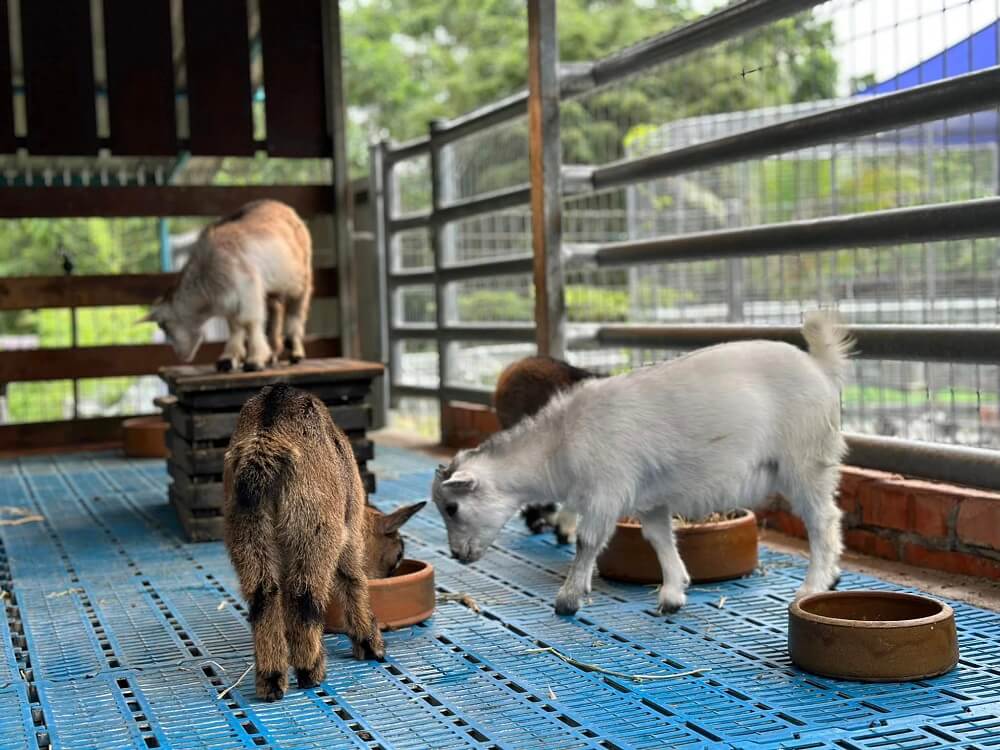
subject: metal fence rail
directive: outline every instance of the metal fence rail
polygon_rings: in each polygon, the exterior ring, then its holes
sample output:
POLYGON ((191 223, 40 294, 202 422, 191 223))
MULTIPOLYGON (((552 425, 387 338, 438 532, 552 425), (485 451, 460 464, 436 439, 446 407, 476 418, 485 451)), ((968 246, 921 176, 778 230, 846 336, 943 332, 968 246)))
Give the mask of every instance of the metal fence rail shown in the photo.
MULTIPOLYGON (((428 342, 437 346, 439 386, 392 382, 392 395, 490 403, 489 391, 455 386, 451 372, 452 347, 458 342, 533 342, 533 327, 525 324, 459 324, 455 283, 531 273, 534 257, 525 255, 457 263, 451 234, 457 221, 529 206, 533 187, 521 184, 459 198, 448 194, 449 167, 444 147, 522 117, 527 110, 528 92, 521 92, 450 121, 433 123, 428 137, 397 145, 383 142, 374 146, 373 167, 383 188, 379 244, 385 264, 385 328, 390 372, 398 373, 403 341, 428 342), (431 208, 404 214, 398 211, 394 167, 410 160, 430 157, 431 208), (393 249, 402 232, 428 232, 433 265, 403 270, 393 263, 393 249), (433 323, 406 323, 400 309, 403 291, 433 286, 433 323)), ((900 91, 848 103, 830 102, 830 108, 735 134, 596 166, 567 165, 561 169, 563 197, 581 196, 694 171, 769 156, 973 112, 1000 105, 1000 67, 993 67, 900 91)), ((993 197, 818 218, 598 244, 566 244, 563 257, 568 268, 634 268, 652 263, 808 254, 835 248, 876 248, 892 245, 1000 236, 1000 198, 993 197)), ((560 67, 560 98, 567 100, 687 54, 746 34, 750 30, 819 5, 811 0, 744 0, 681 28, 652 38, 597 62, 560 67)), ((858 325, 850 328, 861 358, 982 365, 1000 365, 1000 328, 983 326, 858 325)), ((1000 488, 1000 452, 851 434, 851 460, 860 465, 1000 488)), ((567 328, 567 347, 619 346, 652 349, 683 349, 751 338, 768 338, 804 345, 797 326, 599 324, 567 328)), ((557 46, 554 35, 541 41, 552 52, 557 46)), ((545 132, 543 138, 558 142, 559 132, 545 132)))

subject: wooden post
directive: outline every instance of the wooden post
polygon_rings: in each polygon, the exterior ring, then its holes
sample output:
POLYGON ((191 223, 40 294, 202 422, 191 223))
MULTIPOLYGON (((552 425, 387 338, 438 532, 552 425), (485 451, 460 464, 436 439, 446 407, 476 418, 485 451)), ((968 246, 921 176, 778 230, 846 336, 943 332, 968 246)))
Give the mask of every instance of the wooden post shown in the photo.
POLYGON ((339 0, 323 0, 324 44, 328 120, 331 133, 335 205, 334 223, 339 283, 340 331, 344 357, 360 357, 360 342, 356 269, 353 244, 353 214, 352 195, 349 176, 343 73, 342 46, 339 0))
POLYGON ((528 28, 529 92, 528 107, 532 226, 534 269, 536 338, 539 354, 563 358, 565 345, 565 307, 563 274, 561 258, 561 154, 559 106, 558 43, 556 19, 556 0, 528 0, 528 28))

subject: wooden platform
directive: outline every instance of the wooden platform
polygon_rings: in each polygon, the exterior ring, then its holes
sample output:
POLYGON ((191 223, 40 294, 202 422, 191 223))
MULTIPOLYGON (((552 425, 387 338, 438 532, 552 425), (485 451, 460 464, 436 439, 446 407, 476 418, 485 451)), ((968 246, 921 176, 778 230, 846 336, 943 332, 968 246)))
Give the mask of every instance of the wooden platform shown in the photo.
POLYGON ((170 396, 161 402, 165 416, 171 427, 166 439, 171 456, 168 460, 168 472, 172 480, 169 497, 190 542, 221 539, 223 494, 222 479, 224 456, 242 404, 266 385, 286 383, 313 393, 326 404, 334 421, 349 437, 367 493, 375 492, 375 478, 366 463, 374 457, 374 447, 366 435, 371 419, 370 396, 372 381, 383 373, 382 364, 336 358, 309 360, 256 372, 216 372, 212 366, 190 365, 165 368, 159 373, 168 386, 170 396))

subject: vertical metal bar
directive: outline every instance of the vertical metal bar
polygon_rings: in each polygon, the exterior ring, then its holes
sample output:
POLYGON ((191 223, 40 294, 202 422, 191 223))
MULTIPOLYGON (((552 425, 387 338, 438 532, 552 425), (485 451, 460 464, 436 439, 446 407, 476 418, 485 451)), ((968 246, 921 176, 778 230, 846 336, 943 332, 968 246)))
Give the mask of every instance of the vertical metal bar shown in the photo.
MULTIPOLYGON (((446 174, 444 168, 443 150, 446 146, 442 141, 440 134, 445 122, 444 120, 435 120, 430 123, 429 130, 430 172, 432 201, 431 206, 430 237, 433 262, 436 324, 439 334, 437 338, 439 384, 438 389, 439 408, 442 430, 445 423, 445 415, 446 403, 443 395, 449 381, 449 351, 451 344, 441 333, 448 323, 448 300, 441 273, 441 269, 444 262, 445 235, 446 229, 436 215, 445 204, 444 194, 446 174)), ((442 432, 442 440, 447 438, 442 432)))
POLYGON ((377 429, 386 425, 388 421, 387 414, 391 403, 393 374, 399 371, 399 360, 393 357, 395 350, 389 339, 389 328, 394 320, 393 315, 392 294, 389 289, 388 277, 392 270, 391 236, 389 232, 389 220, 391 216, 392 172, 386 157, 388 146, 386 140, 370 145, 369 176, 369 196, 371 221, 378 266, 378 282, 379 346, 380 360, 386 367, 386 373, 382 378, 380 392, 375 399, 372 427, 377 429))
POLYGON ((528 0, 528 36, 529 88, 528 110, 535 301, 536 338, 539 354, 563 358, 565 346, 565 312, 564 281, 561 257, 562 216, 561 195, 561 154, 558 65, 559 61, 555 0, 528 0))
POLYGON ((324 48, 328 120, 331 129, 334 193, 334 215, 338 276, 338 294, 340 318, 341 351, 343 356, 360 357, 360 336, 358 322, 358 305, 356 275, 352 240, 353 230, 353 199, 349 179, 343 75, 342 45, 339 0, 323 0, 324 48))

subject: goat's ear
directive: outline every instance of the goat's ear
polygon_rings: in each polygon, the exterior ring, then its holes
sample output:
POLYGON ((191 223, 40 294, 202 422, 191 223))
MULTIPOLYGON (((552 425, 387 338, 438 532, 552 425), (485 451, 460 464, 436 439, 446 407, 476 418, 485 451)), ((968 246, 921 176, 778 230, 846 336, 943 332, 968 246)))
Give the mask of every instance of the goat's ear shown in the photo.
POLYGON ((416 513, 426 505, 426 500, 412 505, 401 507, 389 514, 381 516, 379 520, 382 532, 388 535, 396 532, 416 513))
POLYGON ((441 486, 451 489, 462 491, 473 491, 479 482, 471 472, 464 470, 460 470, 453 473, 441 486))

